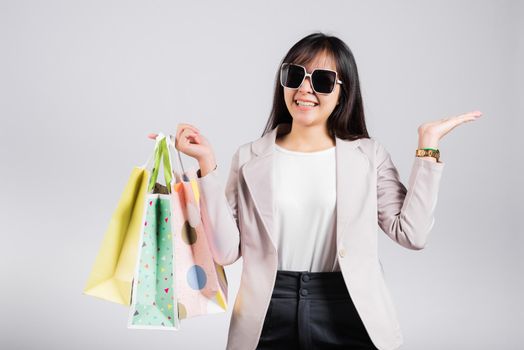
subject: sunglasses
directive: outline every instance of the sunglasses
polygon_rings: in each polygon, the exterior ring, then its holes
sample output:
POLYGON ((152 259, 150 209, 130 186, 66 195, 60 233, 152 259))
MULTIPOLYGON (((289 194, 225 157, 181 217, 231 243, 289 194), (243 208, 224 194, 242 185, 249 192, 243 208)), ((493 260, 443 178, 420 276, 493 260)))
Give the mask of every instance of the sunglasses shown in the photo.
POLYGON ((283 63, 280 70, 280 82, 283 87, 294 89, 298 89, 306 78, 309 76, 313 90, 317 93, 322 94, 329 94, 335 89, 335 83, 342 84, 342 81, 338 80, 337 72, 329 69, 314 69, 311 73, 307 73, 306 68, 303 66, 291 63, 283 63))

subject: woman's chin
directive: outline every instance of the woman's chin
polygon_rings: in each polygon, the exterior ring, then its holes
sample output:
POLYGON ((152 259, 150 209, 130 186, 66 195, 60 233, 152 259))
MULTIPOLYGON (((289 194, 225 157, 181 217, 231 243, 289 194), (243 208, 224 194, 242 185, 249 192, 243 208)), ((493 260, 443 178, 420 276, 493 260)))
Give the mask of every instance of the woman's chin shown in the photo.
POLYGON ((312 113, 306 113, 302 112, 300 113, 294 113, 292 116, 294 123, 296 123, 304 125, 309 125, 315 122, 316 118, 317 120, 316 114, 312 113))

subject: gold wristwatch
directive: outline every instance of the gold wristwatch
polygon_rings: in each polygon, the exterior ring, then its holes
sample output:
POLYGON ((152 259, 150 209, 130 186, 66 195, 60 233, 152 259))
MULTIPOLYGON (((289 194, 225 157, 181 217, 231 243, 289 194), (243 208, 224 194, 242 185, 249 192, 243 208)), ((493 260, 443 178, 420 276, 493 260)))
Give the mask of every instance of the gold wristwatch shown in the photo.
POLYGON ((439 163, 440 153, 438 149, 426 148, 423 149, 417 149, 416 152, 416 156, 419 157, 425 157, 427 156, 434 157, 439 163))

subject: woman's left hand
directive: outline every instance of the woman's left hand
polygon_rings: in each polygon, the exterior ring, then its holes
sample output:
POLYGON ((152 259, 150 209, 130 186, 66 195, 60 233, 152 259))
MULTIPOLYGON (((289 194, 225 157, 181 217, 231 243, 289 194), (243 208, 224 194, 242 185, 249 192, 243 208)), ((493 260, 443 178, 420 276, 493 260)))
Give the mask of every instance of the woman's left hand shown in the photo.
POLYGON ((441 138, 459 125, 468 122, 476 120, 483 114, 479 111, 475 111, 452 117, 449 117, 434 121, 424 123, 418 127, 418 131, 419 139, 418 148, 438 148, 438 143, 441 138))

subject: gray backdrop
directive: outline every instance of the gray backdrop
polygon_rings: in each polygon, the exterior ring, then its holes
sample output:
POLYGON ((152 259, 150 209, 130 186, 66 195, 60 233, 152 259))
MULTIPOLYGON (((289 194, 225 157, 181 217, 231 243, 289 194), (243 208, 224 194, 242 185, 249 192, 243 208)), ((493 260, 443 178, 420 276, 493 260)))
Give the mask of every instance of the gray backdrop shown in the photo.
MULTIPOLYGON (((224 349, 243 260, 225 268, 230 282, 230 306, 227 313, 183 320, 181 332, 127 330, 127 308, 81 294, 106 228, 132 167, 143 163, 152 150, 153 142, 145 137, 150 132, 174 133, 178 122, 194 123, 214 146, 222 180, 226 180, 233 152, 239 145, 260 137, 270 110, 275 74, 282 56, 298 40, 316 29, 338 36, 350 45, 358 65, 370 134, 385 144, 406 183, 417 146, 417 126, 423 122, 478 109, 484 113, 480 120, 460 126, 441 140, 442 160, 446 162, 436 213, 436 222, 425 250, 407 251, 379 231, 381 260, 399 315, 405 341, 402 349, 517 349, 523 319, 522 296, 522 226, 517 224, 522 215, 521 156, 524 79, 524 4, 516 1, 399 1, 393 2, 319 1, 199 2, 149 1, 2 1, 0 5, 0 60, 1 248, 0 349, 143 349, 147 347, 182 349, 224 349)), ((194 159, 183 156, 184 164, 196 167, 194 159)))

